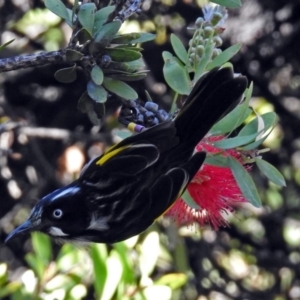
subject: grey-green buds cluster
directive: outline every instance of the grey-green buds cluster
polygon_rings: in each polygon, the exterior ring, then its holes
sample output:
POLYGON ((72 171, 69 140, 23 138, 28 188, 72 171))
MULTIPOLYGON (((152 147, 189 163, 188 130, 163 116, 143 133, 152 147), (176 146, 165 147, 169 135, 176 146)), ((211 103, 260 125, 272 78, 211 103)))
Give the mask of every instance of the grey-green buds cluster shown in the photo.
POLYGON ((224 22, 227 17, 227 11, 224 7, 216 5, 216 6, 207 5, 207 6, 203 8, 203 12, 204 16, 198 18, 195 22, 195 28, 193 28, 195 31, 193 37, 189 43, 189 66, 193 69, 198 65, 204 55, 210 55, 211 60, 217 56, 223 51, 219 48, 223 42, 220 35, 224 30, 223 26, 224 22), (212 47, 208 47, 208 43, 213 43, 213 49, 207 53, 206 49, 212 47))

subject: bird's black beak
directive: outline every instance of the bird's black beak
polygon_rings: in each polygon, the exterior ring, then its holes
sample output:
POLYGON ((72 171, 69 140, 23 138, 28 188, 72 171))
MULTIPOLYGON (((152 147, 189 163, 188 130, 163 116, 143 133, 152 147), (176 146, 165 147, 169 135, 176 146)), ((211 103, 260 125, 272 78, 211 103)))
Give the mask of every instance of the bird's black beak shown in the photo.
POLYGON ((28 220, 11 232, 7 237, 5 241, 5 243, 6 243, 15 238, 19 236, 30 232, 33 231, 39 230, 40 225, 36 224, 40 222, 34 222, 30 219, 28 219, 28 220))

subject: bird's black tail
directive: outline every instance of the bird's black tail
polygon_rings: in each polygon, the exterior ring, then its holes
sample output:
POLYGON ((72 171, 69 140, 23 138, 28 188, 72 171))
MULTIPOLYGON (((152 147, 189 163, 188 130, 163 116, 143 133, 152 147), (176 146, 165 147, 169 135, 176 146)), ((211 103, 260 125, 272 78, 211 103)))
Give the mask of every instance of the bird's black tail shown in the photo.
POLYGON ((234 108, 240 102, 247 85, 247 78, 242 76, 235 78, 231 68, 223 68, 221 69, 215 69, 202 76, 195 86, 186 100, 182 109, 174 120, 177 133, 176 134, 180 141, 179 146, 176 150, 177 154, 183 151, 193 151, 195 147, 208 132, 214 124, 234 108))

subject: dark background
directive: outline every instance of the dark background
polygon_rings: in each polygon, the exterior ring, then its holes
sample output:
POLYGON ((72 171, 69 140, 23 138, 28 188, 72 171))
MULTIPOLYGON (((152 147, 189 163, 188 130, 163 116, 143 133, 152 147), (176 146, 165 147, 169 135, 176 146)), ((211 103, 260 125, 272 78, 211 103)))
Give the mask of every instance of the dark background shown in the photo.
MULTIPOLYGON (((202 238, 184 237, 189 265, 194 277, 189 283, 201 299, 217 299, 218 292, 228 299, 300 299, 300 202, 299 198, 300 152, 299 130, 300 126, 300 18, 300 1, 291 1, 245 0, 241 9, 230 10, 224 37, 224 48, 238 42, 244 43, 240 53, 232 60, 236 71, 246 75, 254 84, 254 106, 261 112, 272 109, 279 115, 278 125, 266 145, 272 150, 264 154, 264 158, 284 173, 288 187, 280 189, 271 184, 254 169, 252 174, 260 191, 264 207, 260 209, 245 208, 238 211, 229 228, 221 228, 216 234, 209 229, 203 230, 202 238), (211 270, 217 270, 220 280, 214 280, 211 270), (236 267, 239 271, 234 273, 236 267)), ((85 78, 81 73, 76 82, 67 85, 58 83, 52 75, 60 66, 53 65, 5 73, 0 75, 0 115, 2 123, 7 118, 16 123, 16 128, 7 132, 1 132, 0 148, 10 148, 19 155, 11 156, 0 153, 0 237, 2 243, 10 230, 25 219, 35 201, 46 193, 67 183, 71 178, 66 161, 67 149, 72 146, 86 159, 97 150, 100 154, 105 144, 111 142, 109 132, 115 121, 115 110, 118 104, 117 100, 107 103, 107 117, 99 133, 84 114, 77 110, 77 102, 85 87, 85 78), (24 126, 66 129, 69 134, 68 138, 43 138, 24 134, 16 122, 27 122, 24 126)), ((199 16, 199 10, 192 1, 180 1, 173 3, 152 1, 150 6, 137 19, 145 30, 150 19, 155 26, 159 37, 155 43, 145 43, 143 53, 147 66, 151 71, 145 81, 136 83, 132 85, 143 99, 146 88, 155 100, 167 109, 171 102, 162 74, 162 51, 172 51, 168 39, 171 32, 176 33, 186 45, 190 36, 185 28, 199 16)), ((16 45, 0 52, 2 58, 45 49, 45 32, 32 37, 13 26, 30 9, 44 7, 42 1, 34 0, 17 5, 10 1, 0 2, 0 22, 1 34, 9 32, 16 37, 16 45)), ((31 247, 25 237, 0 247, 0 261, 8 262, 10 270, 15 270, 24 264, 23 256, 31 247)), ((183 290, 181 299, 193 299, 183 290)), ((66 41, 62 37, 57 43, 62 48, 66 41)), ((61 22, 52 27, 65 29, 61 22)))

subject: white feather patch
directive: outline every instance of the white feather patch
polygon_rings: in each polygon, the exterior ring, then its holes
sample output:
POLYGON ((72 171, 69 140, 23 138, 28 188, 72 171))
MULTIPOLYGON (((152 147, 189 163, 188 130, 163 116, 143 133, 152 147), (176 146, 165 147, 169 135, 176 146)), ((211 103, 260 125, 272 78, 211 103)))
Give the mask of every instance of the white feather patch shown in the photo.
POLYGON ((55 237, 68 236, 68 234, 64 233, 60 228, 52 226, 52 228, 51 226, 48 232, 49 234, 55 237))
POLYGON ((87 229, 97 230, 99 231, 108 230, 109 228, 109 227, 107 223, 107 218, 100 218, 96 215, 98 214, 93 213, 91 216, 91 219, 90 224, 87 229))

